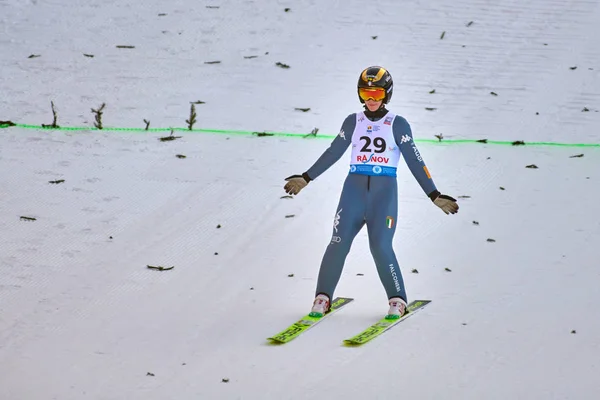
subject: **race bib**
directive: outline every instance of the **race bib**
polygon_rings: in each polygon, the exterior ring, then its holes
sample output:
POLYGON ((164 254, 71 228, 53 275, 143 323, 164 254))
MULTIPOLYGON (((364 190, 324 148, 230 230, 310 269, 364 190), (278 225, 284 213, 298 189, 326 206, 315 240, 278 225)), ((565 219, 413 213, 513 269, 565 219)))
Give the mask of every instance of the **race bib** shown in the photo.
POLYGON ((395 177, 398 163, 400 158, 400 150, 396 144, 392 129, 392 124, 396 115, 389 112, 382 118, 375 122, 371 121, 365 116, 363 112, 357 113, 357 121, 355 129, 352 136, 352 149, 350 167, 350 173, 377 176, 391 176, 395 177))

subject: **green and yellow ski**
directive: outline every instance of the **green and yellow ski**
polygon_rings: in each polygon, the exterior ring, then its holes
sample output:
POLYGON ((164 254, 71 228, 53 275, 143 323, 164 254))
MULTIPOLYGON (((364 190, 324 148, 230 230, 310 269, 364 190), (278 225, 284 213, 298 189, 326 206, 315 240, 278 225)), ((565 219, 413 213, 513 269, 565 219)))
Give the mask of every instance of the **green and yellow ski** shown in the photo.
POLYGON ((412 315, 416 312, 424 307, 432 301, 430 300, 415 300, 408 305, 406 314, 398 319, 389 319, 385 317, 369 327, 362 332, 348 339, 344 340, 344 344, 347 346, 359 346, 375 338, 412 315))
POLYGON ((296 322, 286 329, 267 339, 272 343, 281 344, 286 343, 294 339, 304 332, 311 328, 346 305, 354 300, 351 298, 338 297, 333 300, 330 311, 325 314, 321 317, 313 317, 308 314, 296 322))

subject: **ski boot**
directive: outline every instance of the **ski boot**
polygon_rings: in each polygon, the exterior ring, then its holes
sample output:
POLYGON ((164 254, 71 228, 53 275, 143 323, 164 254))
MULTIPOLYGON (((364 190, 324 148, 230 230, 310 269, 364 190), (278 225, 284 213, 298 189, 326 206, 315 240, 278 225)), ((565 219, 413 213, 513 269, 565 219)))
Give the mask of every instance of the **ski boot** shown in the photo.
POLYGON ((330 309, 330 301, 328 296, 324 294, 320 294, 316 296, 314 301, 313 306, 308 316, 320 318, 324 316, 330 309))
POLYGON ((391 320, 400 318, 405 315, 406 311, 406 302, 398 296, 393 298, 389 299, 389 305, 390 307, 388 313, 385 318, 391 320))

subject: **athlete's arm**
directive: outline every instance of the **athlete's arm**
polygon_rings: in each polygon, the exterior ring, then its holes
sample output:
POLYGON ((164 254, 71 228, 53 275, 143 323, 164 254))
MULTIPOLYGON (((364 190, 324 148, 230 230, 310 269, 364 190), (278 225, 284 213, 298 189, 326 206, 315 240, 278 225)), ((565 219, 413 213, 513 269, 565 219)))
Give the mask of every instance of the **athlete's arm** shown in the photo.
POLYGON ((305 173, 312 181, 323 173, 341 158, 351 143, 352 137, 356 124, 356 114, 350 114, 345 120, 342 125, 340 132, 336 138, 332 141, 330 145, 319 158, 305 173))
POLYGON ((438 191, 429 172, 426 165, 415 144, 410 126, 406 119, 400 116, 396 116, 392 127, 395 140, 408 167, 415 178, 425 193, 429 196, 438 191))
POLYGON ((424 162, 414 142, 410 126, 406 120, 400 116, 396 116, 393 125, 393 131, 395 140, 409 168, 423 190, 437 207, 438 206, 445 214, 454 214, 458 212, 459 207, 454 198, 448 195, 442 194, 438 191, 424 162))
POLYGON ((340 159, 350 145, 356 122, 356 114, 350 114, 345 120, 342 125, 340 132, 316 162, 305 172, 300 175, 293 175, 285 178, 286 182, 284 189, 286 193, 296 195, 312 180, 314 180, 340 159))

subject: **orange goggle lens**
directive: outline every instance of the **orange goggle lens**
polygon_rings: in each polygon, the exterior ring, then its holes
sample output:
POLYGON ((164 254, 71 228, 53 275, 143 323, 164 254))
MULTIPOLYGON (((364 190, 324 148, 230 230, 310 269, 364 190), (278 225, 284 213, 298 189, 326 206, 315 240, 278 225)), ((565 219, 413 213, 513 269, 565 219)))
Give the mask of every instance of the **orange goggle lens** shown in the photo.
POLYGON ((359 88, 359 95, 361 99, 365 101, 371 99, 375 101, 380 101, 384 99, 386 94, 385 89, 381 88, 359 88))

